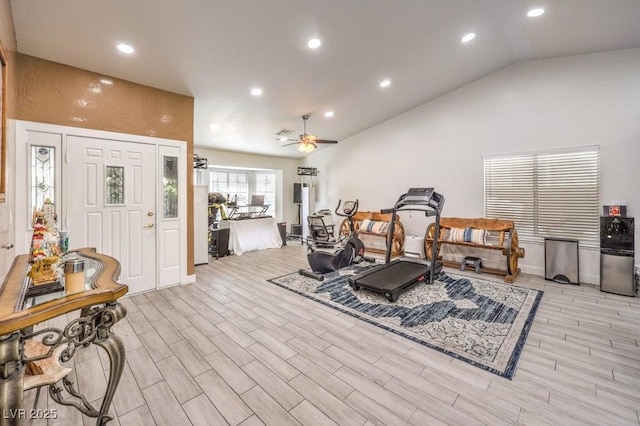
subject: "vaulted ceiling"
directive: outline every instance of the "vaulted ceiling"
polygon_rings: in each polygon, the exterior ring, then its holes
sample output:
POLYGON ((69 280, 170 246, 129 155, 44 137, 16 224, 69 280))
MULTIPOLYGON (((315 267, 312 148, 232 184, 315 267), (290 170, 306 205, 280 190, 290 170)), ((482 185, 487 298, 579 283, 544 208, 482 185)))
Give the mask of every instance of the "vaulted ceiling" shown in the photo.
POLYGON ((293 146, 282 147, 275 134, 285 128, 295 137, 302 131, 302 114, 311 114, 306 130, 324 139, 344 139, 432 99, 518 61, 625 48, 640 47, 640 0, 235 0, 11 0, 19 52, 111 76, 195 97, 194 142, 199 147, 294 157, 303 156, 293 146), (116 50, 117 43, 129 43, 136 51, 129 56, 116 50), (545 14, 534 18, 526 16, 531 8, 545 8, 545 14), (306 45, 312 37, 321 40, 321 47, 312 50, 306 45), (462 36, 473 32, 477 36, 469 43, 461 43, 462 36), (262 88, 261 96, 252 96, 252 88, 262 88), (387 78, 392 83, 383 89, 379 84, 387 78), (323 113, 330 111, 335 114, 328 119, 323 113))

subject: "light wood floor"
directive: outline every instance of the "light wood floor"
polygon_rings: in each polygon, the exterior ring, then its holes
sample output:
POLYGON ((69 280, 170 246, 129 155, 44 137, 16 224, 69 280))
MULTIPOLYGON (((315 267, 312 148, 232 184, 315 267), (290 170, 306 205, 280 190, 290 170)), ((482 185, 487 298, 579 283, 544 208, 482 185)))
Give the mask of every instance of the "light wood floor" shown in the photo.
MULTIPOLYGON (((286 247, 224 258, 196 268, 197 283, 124 298, 129 315, 114 328, 126 344, 126 367, 110 412, 117 418, 112 424, 129 425, 232 425, 285 424, 328 425, 550 424, 639 425, 640 418, 640 299, 606 294, 589 285, 574 286, 551 283, 537 277, 521 276, 515 284, 543 290, 545 294, 512 381, 503 379, 266 282, 268 278, 284 275, 306 266, 306 248, 291 243, 286 247)), ((105 387, 106 356, 91 346, 76 355, 73 361, 80 389, 92 400, 99 399, 105 387)), ((49 424, 93 424, 72 408, 55 405, 44 391, 39 408, 57 409, 58 418, 49 424)), ((25 396, 27 405, 33 401, 33 390, 25 396)), ((68 318, 56 320, 62 326, 68 318)))

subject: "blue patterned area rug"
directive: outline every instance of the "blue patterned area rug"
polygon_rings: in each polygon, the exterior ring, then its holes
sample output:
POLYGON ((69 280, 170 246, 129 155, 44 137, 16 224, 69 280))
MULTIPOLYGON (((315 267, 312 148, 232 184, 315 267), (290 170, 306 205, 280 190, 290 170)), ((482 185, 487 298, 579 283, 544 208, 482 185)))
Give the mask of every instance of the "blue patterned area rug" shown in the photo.
POLYGON ((354 292, 348 284, 348 277, 371 266, 354 265, 325 275, 325 280, 319 281, 295 273, 268 280, 270 282, 419 343, 503 377, 511 379, 543 293, 544 292, 482 279, 441 272, 433 285, 419 284, 402 293, 397 302, 391 303, 383 295, 362 289, 354 292))

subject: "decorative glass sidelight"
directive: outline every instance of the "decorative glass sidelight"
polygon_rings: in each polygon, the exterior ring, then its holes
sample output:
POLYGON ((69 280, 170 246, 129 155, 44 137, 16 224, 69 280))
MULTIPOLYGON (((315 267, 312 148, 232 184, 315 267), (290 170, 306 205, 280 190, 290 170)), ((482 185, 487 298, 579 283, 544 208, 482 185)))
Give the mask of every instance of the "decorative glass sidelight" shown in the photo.
POLYGON ((178 217, 178 157, 170 156, 163 156, 163 219, 173 219, 178 217))
POLYGON ((44 205, 44 201, 48 199, 53 203, 55 203, 55 148, 46 146, 31 146, 31 209, 35 208, 39 208, 44 205))
POLYGON ((105 175, 106 176, 105 183, 105 192, 106 196, 105 205, 123 205, 125 202, 124 194, 125 190, 124 178, 125 180, 124 167, 120 166, 106 166, 105 175))

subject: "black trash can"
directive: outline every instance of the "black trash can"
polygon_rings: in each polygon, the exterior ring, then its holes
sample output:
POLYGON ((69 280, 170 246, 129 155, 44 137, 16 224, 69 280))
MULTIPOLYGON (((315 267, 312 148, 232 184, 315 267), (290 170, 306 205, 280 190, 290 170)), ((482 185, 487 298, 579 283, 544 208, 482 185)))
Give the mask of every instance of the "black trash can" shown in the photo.
POLYGON ((282 246, 285 246, 286 244, 287 237, 286 232, 286 222, 279 222, 281 223, 277 223, 278 229, 279 230, 282 241, 282 246))

